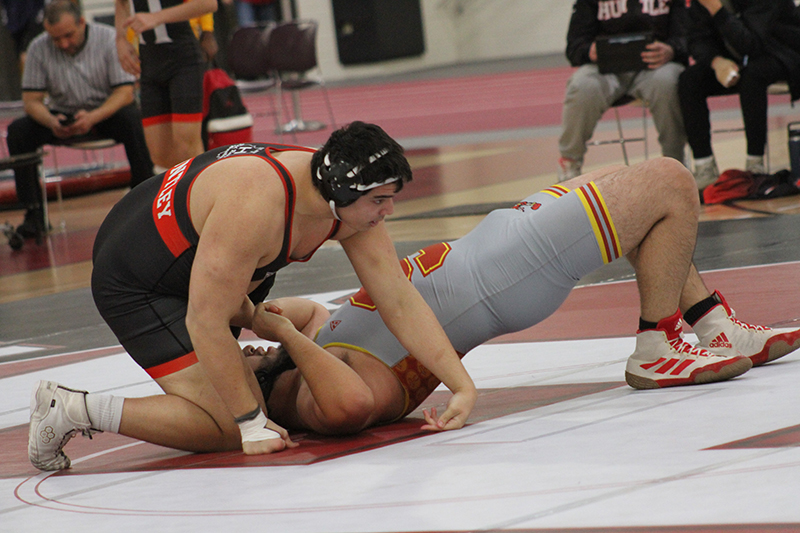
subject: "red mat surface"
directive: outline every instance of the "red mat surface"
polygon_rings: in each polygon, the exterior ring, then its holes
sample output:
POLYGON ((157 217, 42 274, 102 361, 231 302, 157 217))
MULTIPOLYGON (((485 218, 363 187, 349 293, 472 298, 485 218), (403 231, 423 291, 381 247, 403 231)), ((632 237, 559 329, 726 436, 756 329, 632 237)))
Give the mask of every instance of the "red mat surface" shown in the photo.
MULTIPOLYGON (((137 441, 120 435, 106 434, 97 435, 93 439, 75 438, 66 446, 65 451, 73 460, 94 454, 98 455, 76 465, 59 475, 190 468, 297 465, 314 463, 426 436, 432 433, 419 429, 423 424, 421 410, 436 406, 442 408, 450 393, 434 393, 419 409, 406 418, 396 423, 369 429, 348 437, 331 437, 305 433, 292 434, 299 447, 268 455, 248 456, 240 452, 192 454, 137 441)), ((609 382, 525 387, 480 390, 478 403, 470 417, 470 424, 557 403, 624 386, 623 382, 609 382)), ((26 455, 28 426, 17 426, 0 432, 0 438, 4 443, 0 456, 0 478, 26 477, 37 474, 38 470, 31 466, 26 455)))

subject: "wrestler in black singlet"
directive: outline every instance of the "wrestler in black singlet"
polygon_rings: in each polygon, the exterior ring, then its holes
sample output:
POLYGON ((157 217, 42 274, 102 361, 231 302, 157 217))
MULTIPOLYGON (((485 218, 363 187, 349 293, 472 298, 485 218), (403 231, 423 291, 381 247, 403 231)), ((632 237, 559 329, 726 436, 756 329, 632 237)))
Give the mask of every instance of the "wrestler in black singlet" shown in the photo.
MULTIPOLYGON (((252 281, 264 280, 249 296, 255 302, 264 301, 274 281, 274 273, 292 261, 288 256, 295 201, 295 187, 291 173, 270 153, 285 150, 315 151, 304 147, 256 143, 248 143, 221 147, 204 153, 144 182, 132 190, 115 205, 100 227, 93 250, 92 291, 98 310, 133 359, 154 377, 168 374, 195 363, 196 359, 185 323, 191 270, 199 238, 190 219, 188 210, 190 185, 202 171, 218 160, 229 157, 258 156, 269 162, 283 180, 286 194, 287 211, 282 249, 274 262, 255 271, 252 281)), ((339 228, 338 220, 333 225, 328 237, 335 235, 339 228)))

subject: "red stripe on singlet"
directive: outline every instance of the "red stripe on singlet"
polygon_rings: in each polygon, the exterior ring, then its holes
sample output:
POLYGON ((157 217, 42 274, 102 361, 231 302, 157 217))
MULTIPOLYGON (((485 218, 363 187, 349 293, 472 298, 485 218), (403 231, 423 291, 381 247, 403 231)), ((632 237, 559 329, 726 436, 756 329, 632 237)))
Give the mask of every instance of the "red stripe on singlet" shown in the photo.
POLYGON ((189 159, 167 171, 158 193, 154 201, 152 211, 155 224, 160 236, 169 249, 173 256, 177 257, 191 245, 179 227, 174 208, 174 194, 176 186, 187 170, 193 159, 189 159))
POLYGON ((599 214, 601 215, 604 222, 603 226, 603 232, 608 242, 610 248, 613 249, 613 255, 609 256, 615 259, 621 257, 621 252, 618 241, 614 238, 613 227, 610 217, 605 208, 605 205, 593 181, 587 184, 587 185, 598 207, 599 214))
POLYGON ((171 361, 145 369, 145 370, 151 378, 156 379, 173 373, 198 363, 197 354, 193 351, 185 355, 171 361))

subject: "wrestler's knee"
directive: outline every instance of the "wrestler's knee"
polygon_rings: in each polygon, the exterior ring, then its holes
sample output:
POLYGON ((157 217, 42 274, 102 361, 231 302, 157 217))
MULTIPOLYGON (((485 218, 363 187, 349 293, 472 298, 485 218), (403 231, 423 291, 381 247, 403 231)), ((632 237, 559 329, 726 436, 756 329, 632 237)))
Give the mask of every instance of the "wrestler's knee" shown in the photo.
POLYGON ((699 212, 699 196, 695 179, 690 171, 678 160, 668 157, 660 157, 644 162, 647 167, 645 174, 649 177, 648 184, 654 191, 658 191, 658 196, 665 201, 675 203, 683 208, 699 212))

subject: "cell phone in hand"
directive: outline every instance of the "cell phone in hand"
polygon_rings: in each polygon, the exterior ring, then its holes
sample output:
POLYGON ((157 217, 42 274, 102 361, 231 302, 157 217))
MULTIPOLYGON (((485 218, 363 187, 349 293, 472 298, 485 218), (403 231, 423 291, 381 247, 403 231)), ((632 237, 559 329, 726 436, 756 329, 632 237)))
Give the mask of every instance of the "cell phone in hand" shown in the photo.
POLYGON ((73 114, 65 114, 63 119, 59 119, 60 124, 63 126, 68 126, 75 122, 75 118, 73 114))

